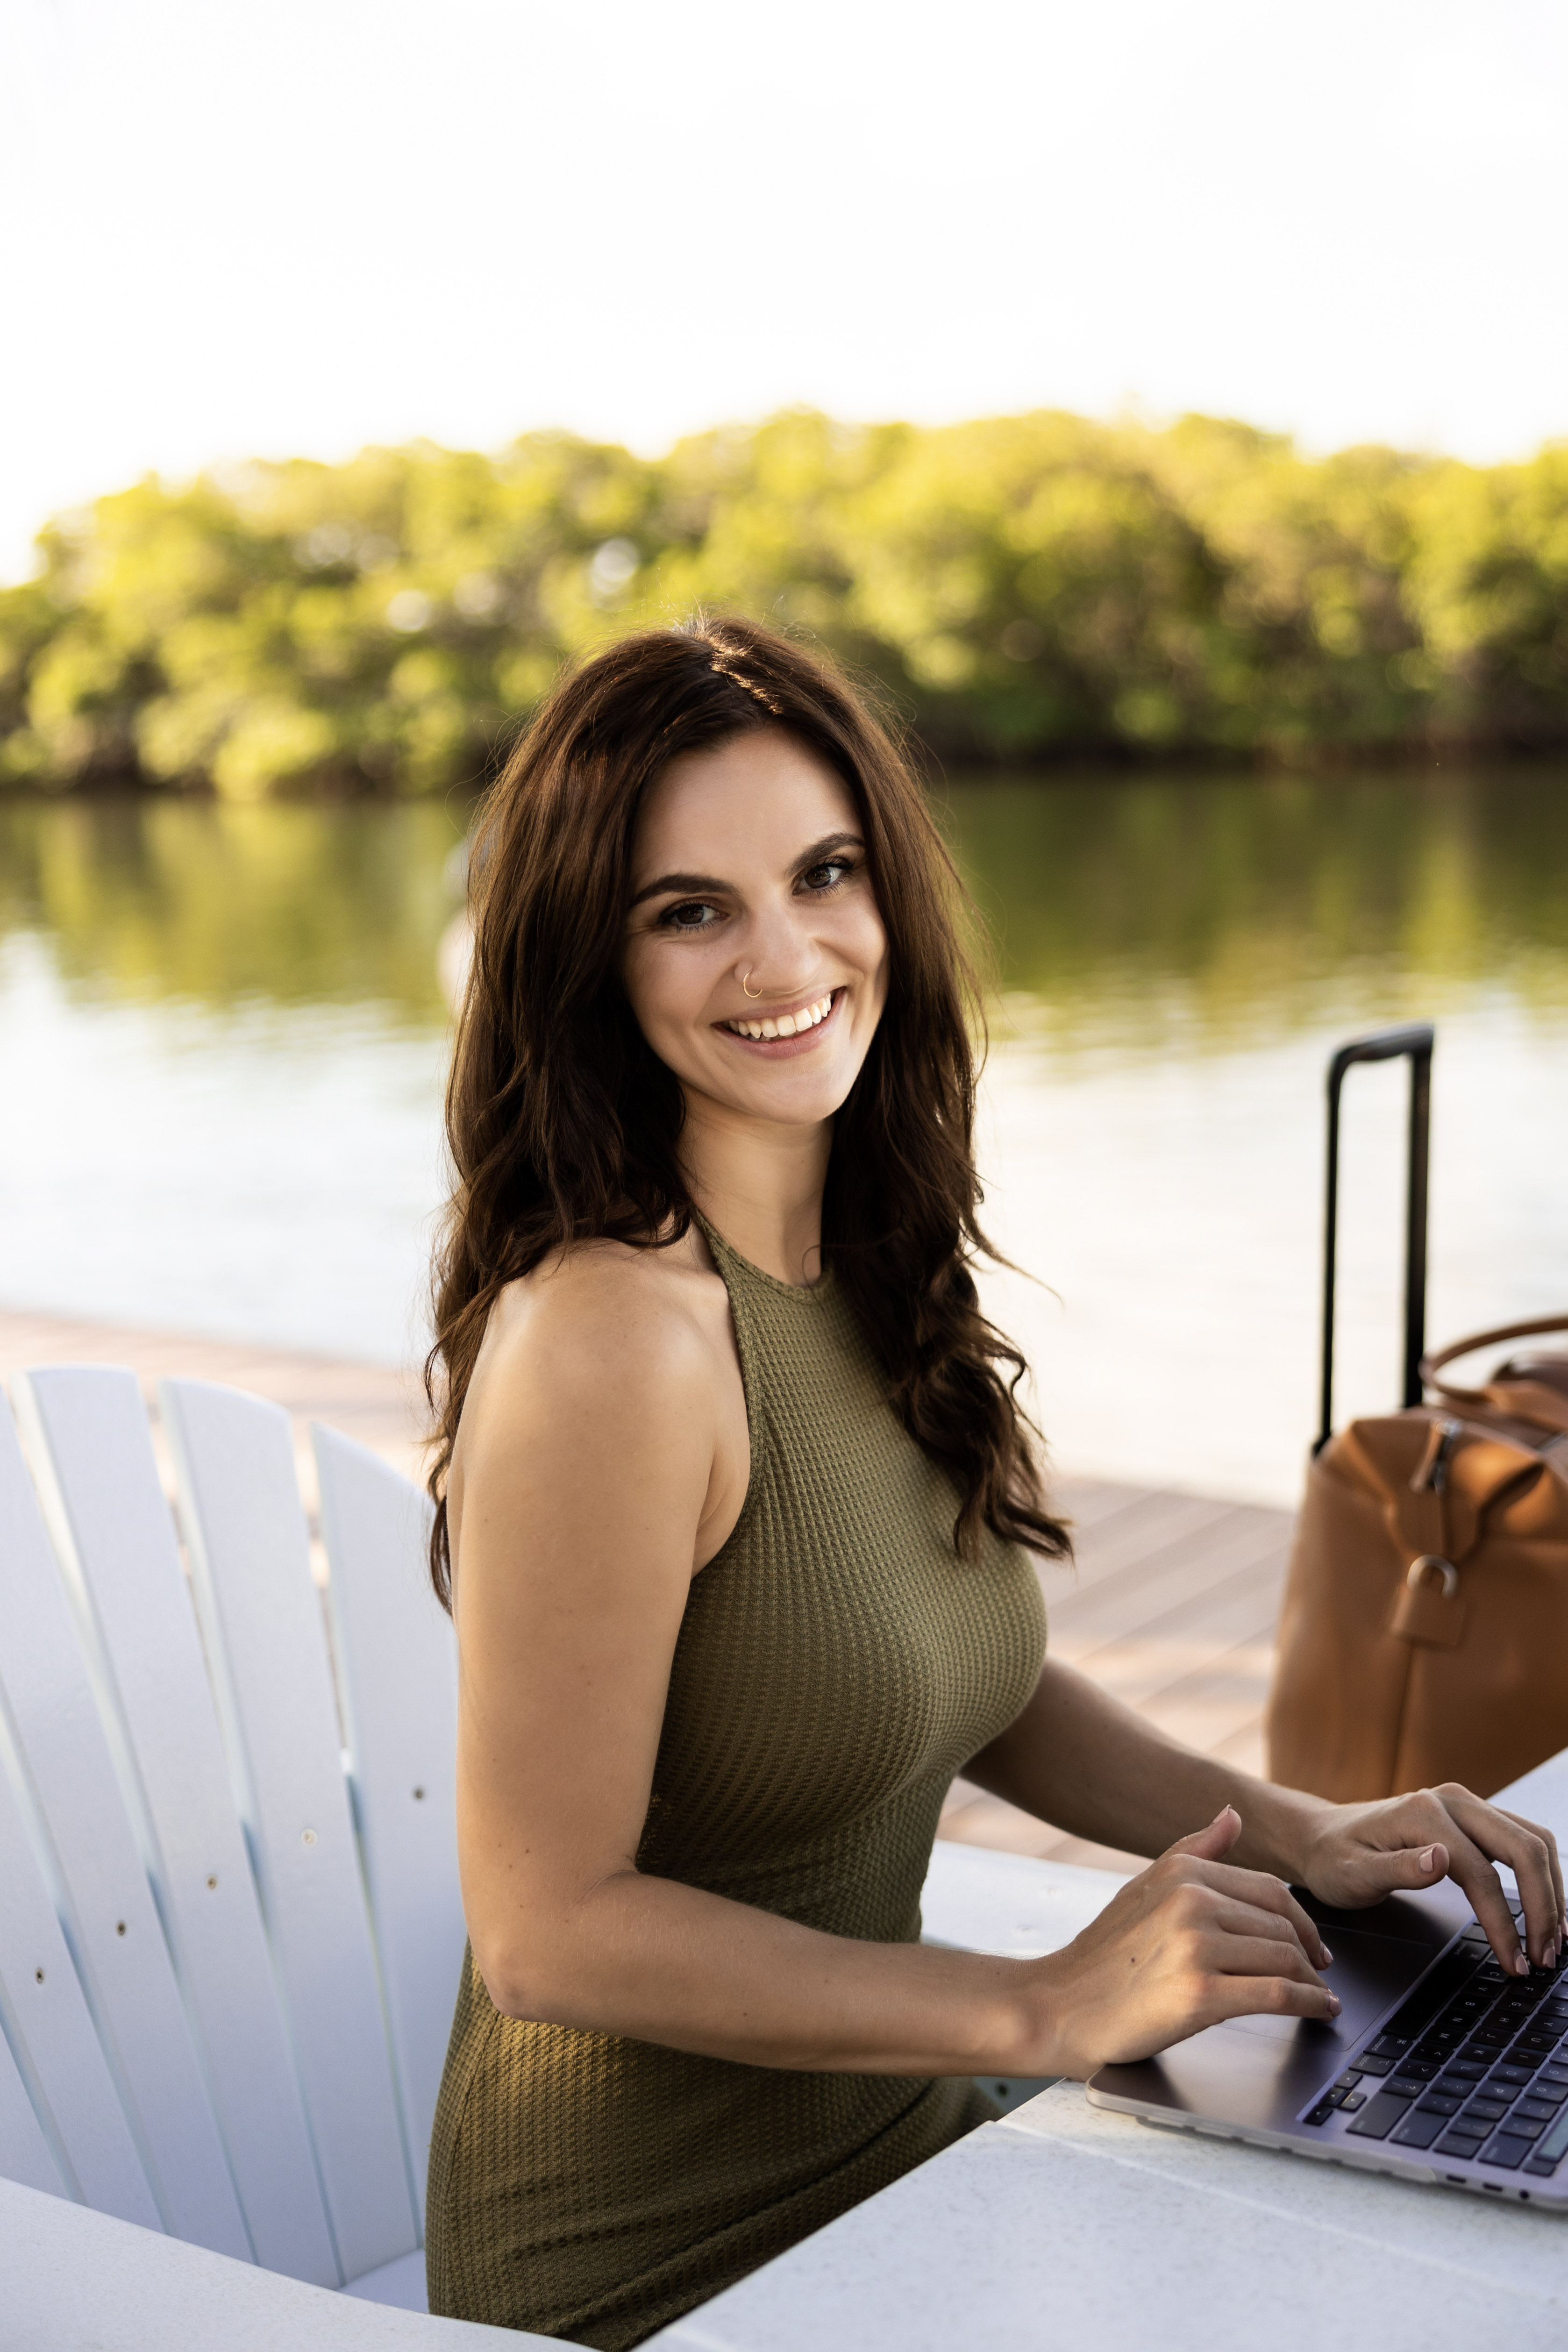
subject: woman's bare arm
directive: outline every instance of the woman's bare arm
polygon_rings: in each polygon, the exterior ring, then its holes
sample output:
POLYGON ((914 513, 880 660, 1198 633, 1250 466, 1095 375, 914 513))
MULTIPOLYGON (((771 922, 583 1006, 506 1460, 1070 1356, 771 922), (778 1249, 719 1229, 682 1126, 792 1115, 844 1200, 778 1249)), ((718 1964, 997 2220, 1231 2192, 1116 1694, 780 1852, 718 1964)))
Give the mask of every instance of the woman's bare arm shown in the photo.
POLYGON ((722 1402, 712 1350, 649 1263, 587 1253, 531 1286, 481 1360, 465 1410, 457 1488, 457 1614, 460 1652, 458 1831, 465 1903, 478 1967, 503 2012, 767 2065, 907 2074, 1081 2071, 1108 2056, 1156 2049, 1220 2015, 1258 2009, 1330 2014, 1315 1932, 1283 1888, 1220 1860, 1234 1833, 1224 1822, 1159 1864, 1070 1951, 1032 1963, 838 1938, 636 1869, 675 1643, 716 1481, 722 1402))
POLYGON ((1552 1834, 1451 1784, 1377 1803, 1342 1806, 1262 1780, 1175 1742, 1073 1668, 1048 1658, 1029 1704, 1014 1724, 965 1768, 967 1777, 1041 1818, 1087 1838, 1135 1852, 1159 1853, 1194 1820, 1207 1820, 1222 1807, 1234 1808, 1241 1825, 1232 1853, 1238 1863, 1309 1887, 1324 1901, 1353 1908, 1396 1889, 1427 1886, 1450 1874, 1468 1895, 1505 1966, 1522 1967, 1520 1941, 1493 1864, 1500 1860, 1514 1869, 1526 1907, 1529 1953, 1542 1963, 1561 1940, 1563 1926, 1563 1879, 1552 1834))

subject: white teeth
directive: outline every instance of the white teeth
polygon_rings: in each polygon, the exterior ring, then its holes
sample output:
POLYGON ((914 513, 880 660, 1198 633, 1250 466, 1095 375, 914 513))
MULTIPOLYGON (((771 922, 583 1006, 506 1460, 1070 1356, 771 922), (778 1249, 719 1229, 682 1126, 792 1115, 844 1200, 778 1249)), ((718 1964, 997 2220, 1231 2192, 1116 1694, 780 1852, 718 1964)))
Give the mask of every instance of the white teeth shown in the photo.
POLYGON ((792 1014, 755 1021, 742 1018, 731 1020, 727 1024, 734 1033, 754 1040, 773 1039, 796 1035, 821 1024, 832 1010, 834 998, 830 991, 822 1000, 792 1014))

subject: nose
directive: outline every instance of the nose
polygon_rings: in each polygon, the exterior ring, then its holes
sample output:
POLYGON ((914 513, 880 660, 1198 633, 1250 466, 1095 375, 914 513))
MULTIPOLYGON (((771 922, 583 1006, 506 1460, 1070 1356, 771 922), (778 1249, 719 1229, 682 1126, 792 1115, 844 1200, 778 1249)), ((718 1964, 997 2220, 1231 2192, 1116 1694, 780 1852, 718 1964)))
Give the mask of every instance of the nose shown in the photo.
POLYGON ((734 970, 747 1002, 780 1001, 797 995, 820 976, 820 959, 815 943, 804 929, 782 912, 757 917, 748 928, 748 937, 737 956, 734 970))

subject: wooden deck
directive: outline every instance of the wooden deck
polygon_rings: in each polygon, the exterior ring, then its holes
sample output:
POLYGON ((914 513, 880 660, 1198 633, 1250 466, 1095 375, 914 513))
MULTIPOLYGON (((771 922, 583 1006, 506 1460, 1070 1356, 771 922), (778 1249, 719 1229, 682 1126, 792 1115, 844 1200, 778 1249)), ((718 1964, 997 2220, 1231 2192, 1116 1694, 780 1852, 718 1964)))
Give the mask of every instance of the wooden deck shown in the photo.
MULTIPOLYGON (((1063 1476, 1055 1491, 1078 1533, 1078 1559, 1072 1567, 1043 1567, 1052 1647, 1182 1740, 1255 1771, 1262 1769, 1261 1721, 1290 1529, 1290 1514, 1279 1509, 1063 1476)), ((419 1478, 422 1397, 413 1373, 277 1350, 27 1314, 0 1312, 0 1381, 31 1364, 100 1362, 132 1367, 149 1391, 160 1376, 175 1374, 226 1382, 270 1398, 293 1415, 307 1504, 315 1498, 306 1423, 319 1418, 371 1446, 409 1475, 419 1478)), ((944 1808, 941 1834, 963 1842, 1106 1867, 1132 1868, 1137 1859, 1061 1834, 960 1780, 944 1808)))

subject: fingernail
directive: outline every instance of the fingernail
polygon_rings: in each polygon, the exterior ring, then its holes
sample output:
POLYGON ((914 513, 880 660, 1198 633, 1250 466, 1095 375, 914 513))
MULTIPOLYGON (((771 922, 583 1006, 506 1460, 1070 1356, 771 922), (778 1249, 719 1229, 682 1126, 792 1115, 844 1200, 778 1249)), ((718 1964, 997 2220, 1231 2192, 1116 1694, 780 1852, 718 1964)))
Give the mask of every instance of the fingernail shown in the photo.
POLYGON ((1329 1948, 1325 1944, 1321 1946, 1323 1965, 1331 1965, 1333 1957, 1329 1948))
POLYGON ((1521 1951, 1516 1955, 1514 1962, 1514 1969, 1516 1973, 1526 1976, 1529 1972, 1529 1961, 1526 1954, 1521 1951))
POLYGON ((1336 2014, 1340 2012, 1342 2004, 1338 1998, 1331 1993, 1329 1997, 1329 2005, 1331 2012, 1336 2014))
POLYGON ((1419 1867, 1424 1871, 1430 1871, 1434 1865, 1436 1850, 1435 1846, 1429 1846, 1418 1856, 1419 1867))

